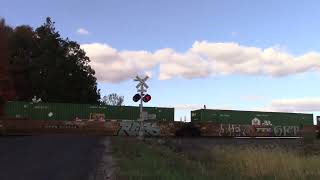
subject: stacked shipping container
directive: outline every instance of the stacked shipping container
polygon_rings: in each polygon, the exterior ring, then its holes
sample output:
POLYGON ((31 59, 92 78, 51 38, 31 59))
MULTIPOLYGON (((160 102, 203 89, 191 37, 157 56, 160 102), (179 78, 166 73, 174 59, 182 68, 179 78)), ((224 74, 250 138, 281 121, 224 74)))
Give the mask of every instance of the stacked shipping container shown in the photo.
POLYGON ((210 122, 218 124, 243 124, 252 125, 255 123, 258 125, 265 125, 286 126, 291 126, 295 125, 299 126, 304 125, 313 125, 313 114, 293 113, 271 112, 247 111, 223 110, 198 109, 200 110, 191 111, 191 122, 210 122))
MULTIPOLYGON (((7 102, 5 106, 5 115, 9 118, 25 118, 35 120, 58 120, 69 121, 77 118, 82 119, 96 119, 100 117, 107 120, 137 120, 140 114, 139 107, 131 106, 103 106, 84 104, 51 103, 40 103, 32 104, 29 102, 13 102, 7 102)), ((262 125, 288 126, 295 125, 313 125, 313 114, 293 113, 267 112, 251 111, 218 110, 200 109, 199 110, 191 111, 191 122, 210 122, 216 124, 242 124, 251 125, 255 123, 262 125)), ((144 107, 144 111, 146 111, 150 114, 154 114, 157 121, 174 121, 174 108, 150 107, 144 107)))
MULTIPOLYGON (((103 106, 84 104, 78 104, 56 103, 40 103, 32 104, 29 102, 7 102, 5 106, 5 115, 10 118, 26 118, 34 120, 59 120, 68 121, 76 119, 74 118, 85 119, 95 119, 101 117, 107 120, 137 120, 140 114, 139 107, 131 106, 103 106)), ((150 114, 154 114, 157 121, 174 121, 174 108, 147 107, 144 107, 144 111, 146 111, 150 114)))

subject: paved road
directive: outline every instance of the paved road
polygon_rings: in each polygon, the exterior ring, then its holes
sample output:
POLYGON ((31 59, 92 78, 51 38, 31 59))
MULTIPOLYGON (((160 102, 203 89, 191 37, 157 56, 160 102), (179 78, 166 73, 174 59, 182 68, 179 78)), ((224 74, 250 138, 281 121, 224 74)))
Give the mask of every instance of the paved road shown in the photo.
POLYGON ((49 136, 28 136, 0 137, 0 180, 84 180, 93 179, 92 175, 96 170, 105 148, 101 142, 105 142, 106 138, 95 136, 51 135, 49 136))

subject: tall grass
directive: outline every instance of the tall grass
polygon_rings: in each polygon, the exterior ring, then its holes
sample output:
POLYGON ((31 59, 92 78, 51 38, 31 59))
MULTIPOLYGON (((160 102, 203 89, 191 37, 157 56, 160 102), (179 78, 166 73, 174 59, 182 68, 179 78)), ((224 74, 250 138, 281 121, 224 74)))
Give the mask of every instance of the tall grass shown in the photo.
POLYGON ((233 174, 235 177, 237 173, 239 179, 313 179, 315 180, 320 179, 320 156, 313 155, 311 156, 305 156, 293 151, 289 151, 279 148, 270 149, 266 149, 250 147, 240 150, 235 147, 230 146, 220 149, 216 149, 209 152, 211 159, 219 157, 219 161, 222 165, 217 169, 222 168, 226 171, 233 174))
POLYGON ((247 146, 239 148, 239 146, 231 145, 221 145, 210 148, 200 150, 184 150, 177 152, 174 148, 174 144, 163 143, 166 145, 159 145, 156 143, 146 143, 130 139, 131 140, 118 138, 113 140, 114 152, 118 160, 119 168, 117 172, 117 179, 170 179, 174 180, 203 179, 215 179, 219 180, 228 179, 258 179, 266 180, 270 179, 291 180, 299 179, 303 180, 305 179, 316 180, 320 179, 320 155, 305 155, 298 152, 274 146, 271 148, 247 146))

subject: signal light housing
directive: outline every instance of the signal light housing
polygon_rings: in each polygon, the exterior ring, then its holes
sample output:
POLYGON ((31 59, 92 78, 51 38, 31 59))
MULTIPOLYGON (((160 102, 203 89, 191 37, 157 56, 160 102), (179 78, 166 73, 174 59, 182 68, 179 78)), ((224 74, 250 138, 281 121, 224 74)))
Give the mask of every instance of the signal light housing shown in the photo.
POLYGON ((135 94, 133 97, 133 101, 136 102, 138 102, 141 98, 140 94, 135 94))
POLYGON ((148 94, 146 94, 143 98, 142 100, 145 102, 149 102, 151 100, 151 96, 148 94))

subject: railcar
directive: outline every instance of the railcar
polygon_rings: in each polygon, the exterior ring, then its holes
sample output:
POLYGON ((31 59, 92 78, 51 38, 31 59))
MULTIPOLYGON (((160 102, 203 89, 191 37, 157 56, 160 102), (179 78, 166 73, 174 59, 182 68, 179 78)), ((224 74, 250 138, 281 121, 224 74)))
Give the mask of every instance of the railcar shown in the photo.
POLYGON ((220 110, 201 109, 190 112, 191 118, 191 122, 180 122, 174 121, 174 108, 156 107, 145 107, 144 120, 142 124, 140 120, 140 115, 139 107, 129 106, 103 106, 84 104, 45 103, 16 102, 12 101, 6 103, 4 107, 4 114, 0 119, 0 134, 9 135, 15 135, 19 134, 24 135, 62 133, 71 133, 94 134, 113 136, 137 136, 142 129, 146 136, 192 136, 221 137, 301 137, 305 134, 312 134, 316 135, 318 126, 313 125, 313 114, 248 111, 220 110))

